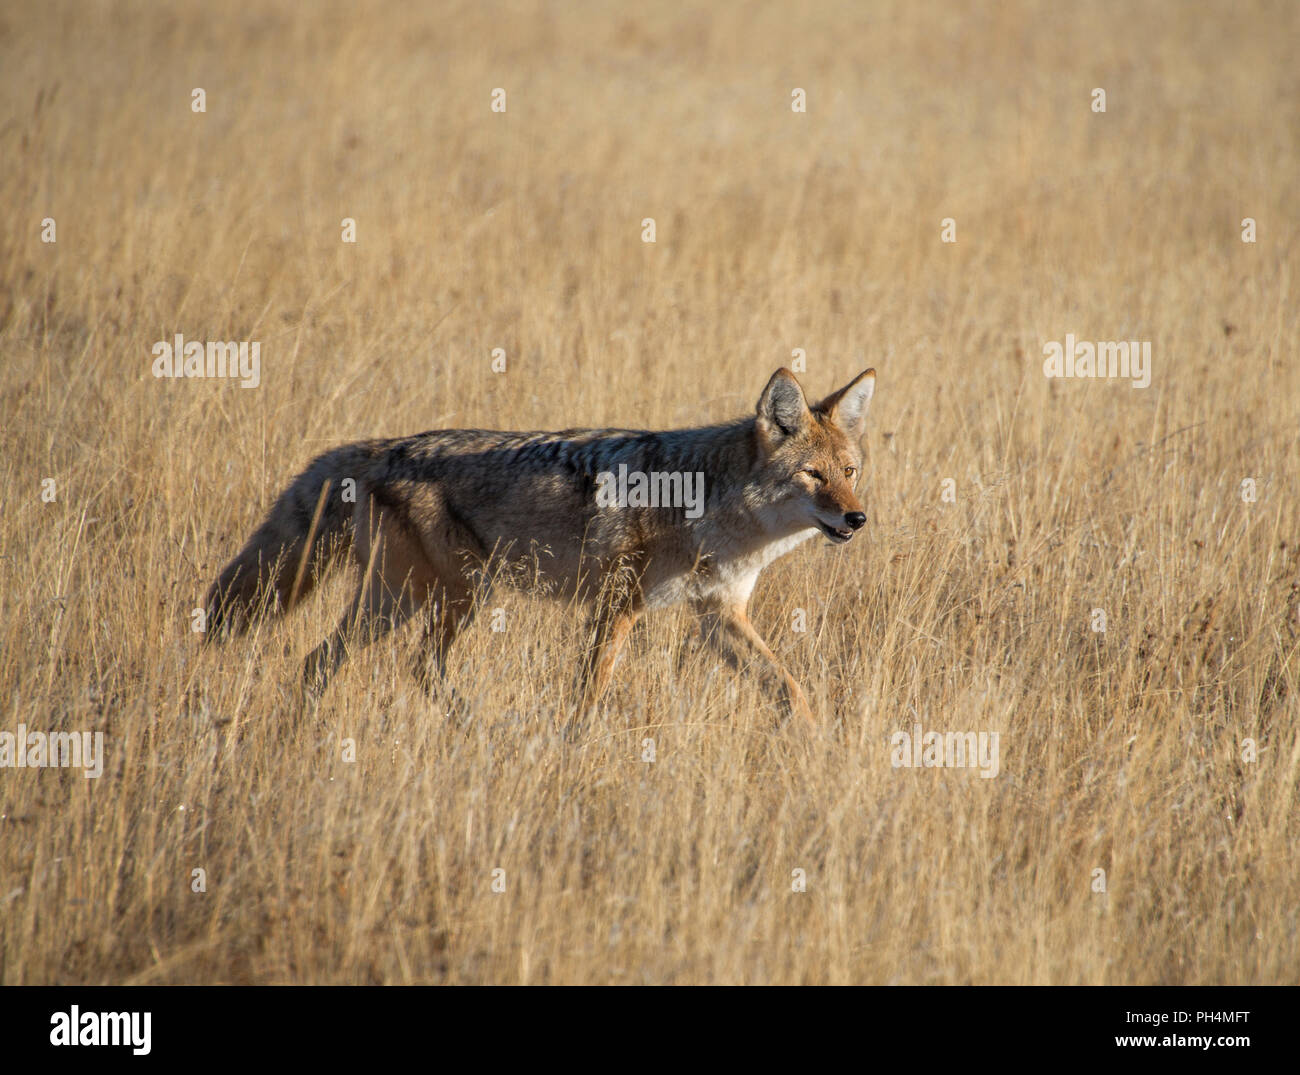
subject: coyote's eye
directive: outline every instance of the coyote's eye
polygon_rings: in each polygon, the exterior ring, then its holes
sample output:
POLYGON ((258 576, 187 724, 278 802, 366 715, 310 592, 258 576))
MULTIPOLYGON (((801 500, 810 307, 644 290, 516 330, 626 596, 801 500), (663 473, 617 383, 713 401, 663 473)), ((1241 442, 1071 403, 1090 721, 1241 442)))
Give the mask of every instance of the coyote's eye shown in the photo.
POLYGON ((857 468, 851 465, 844 468, 845 475, 849 480, 853 479, 857 472, 857 468))
POLYGON ((825 482, 825 478, 821 472, 815 469, 809 468, 805 468, 802 472, 818 482, 825 482))

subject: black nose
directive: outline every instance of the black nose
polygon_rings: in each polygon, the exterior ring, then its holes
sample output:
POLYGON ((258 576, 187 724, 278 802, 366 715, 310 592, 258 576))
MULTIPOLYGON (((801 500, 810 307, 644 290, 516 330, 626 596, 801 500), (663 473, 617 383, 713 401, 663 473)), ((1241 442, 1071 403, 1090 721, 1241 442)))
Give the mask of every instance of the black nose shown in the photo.
POLYGON ((866 515, 862 512, 846 513, 845 518, 846 523, 854 530, 860 529, 866 523, 866 515))

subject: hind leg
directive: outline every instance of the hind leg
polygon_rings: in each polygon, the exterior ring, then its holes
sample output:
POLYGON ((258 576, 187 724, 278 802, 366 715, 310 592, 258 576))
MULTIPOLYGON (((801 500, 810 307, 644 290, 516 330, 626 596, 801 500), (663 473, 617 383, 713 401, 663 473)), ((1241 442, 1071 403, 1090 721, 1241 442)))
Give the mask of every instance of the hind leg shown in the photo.
POLYGON ((447 502, 441 489, 426 483, 411 494, 412 515, 418 522, 413 540, 418 551, 422 572, 419 578, 425 614, 422 643, 415 656, 412 670, 422 689, 433 698, 442 693, 456 708, 463 708, 445 681, 448 653, 456 638, 472 621, 479 605, 487 598, 493 575, 492 557, 474 532, 468 528, 447 502))
POLYGON ((310 694, 319 695, 350 652, 364 647, 405 623, 422 605, 431 580, 429 569, 419 552, 402 532, 380 521, 364 543, 359 538, 357 548, 358 558, 364 555, 362 581, 349 609, 330 636, 308 655, 303 665, 303 686, 310 694))
POLYGON ((425 619, 422 643, 416 653, 413 665, 414 674, 422 689, 432 697, 442 691, 454 707, 461 705, 455 693, 446 683, 446 662, 449 651, 456 638, 473 621, 480 597, 461 579, 440 579, 427 589, 424 603, 425 619))
POLYGON ((419 606, 409 584, 395 588, 383 578, 382 573, 374 572, 362 583, 349 609, 330 636, 308 655, 303 665, 303 686, 310 693, 318 696, 350 653, 368 645, 407 621, 419 606))

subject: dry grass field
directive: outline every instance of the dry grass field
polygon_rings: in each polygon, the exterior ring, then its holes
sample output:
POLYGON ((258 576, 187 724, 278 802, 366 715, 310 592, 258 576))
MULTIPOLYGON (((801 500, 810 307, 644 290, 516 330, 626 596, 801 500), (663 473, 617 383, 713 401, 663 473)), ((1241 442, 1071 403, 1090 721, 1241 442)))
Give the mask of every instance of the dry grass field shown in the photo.
POLYGON ((0 768, 0 983, 1300 983, 1300 311, 1296 176, 1300 175, 1300 8, 1288 3, 483 4, 16 2, 0 19, 0 730, 103 732, 104 770, 0 768), (879 372, 865 443, 866 530, 844 548, 809 541, 761 577, 750 613, 814 702, 818 732, 785 720, 754 685, 695 650, 687 612, 651 616, 630 640, 600 715, 571 741, 558 735, 581 653, 578 608, 506 591, 454 651, 450 676, 472 711, 466 723, 440 716, 406 670, 417 632, 396 635, 350 661, 309 720, 292 703, 301 660, 341 614, 351 580, 340 575, 294 614, 223 646, 202 646, 191 613, 282 486, 319 451, 351 439, 448 427, 691 426, 750 412, 767 378, 799 348, 819 396, 870 364, 879 372), (260 384, 153 377, 151 347, 175 336, 260 342, 260 384), (1000 772, 893 766, 891 735, 923 728, 1000 734, 1000 772), (1044 376, 1045 343, 1149 340, 1151 384, 1044 376))

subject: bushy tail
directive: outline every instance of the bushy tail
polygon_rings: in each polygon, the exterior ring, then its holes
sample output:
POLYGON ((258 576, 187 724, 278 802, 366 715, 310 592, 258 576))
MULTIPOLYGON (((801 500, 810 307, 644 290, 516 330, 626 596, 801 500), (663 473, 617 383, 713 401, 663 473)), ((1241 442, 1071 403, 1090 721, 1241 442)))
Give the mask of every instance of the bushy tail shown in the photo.
POLYGON ((354 504, 343 499, 341 486, 344 476, 358 477, 357 445, 351 445, 319 457, 282 492, 264 520, 236 557, 227 564, 206 595, 207 640, 243 631, 263 613, 277 615, 290 609, 305 596, 352 545, 354 504))

